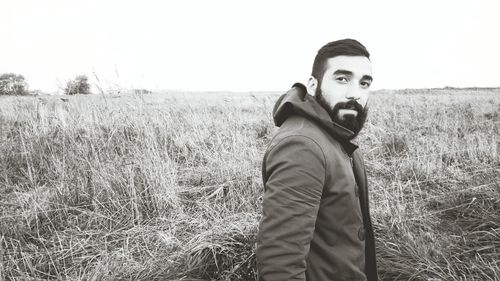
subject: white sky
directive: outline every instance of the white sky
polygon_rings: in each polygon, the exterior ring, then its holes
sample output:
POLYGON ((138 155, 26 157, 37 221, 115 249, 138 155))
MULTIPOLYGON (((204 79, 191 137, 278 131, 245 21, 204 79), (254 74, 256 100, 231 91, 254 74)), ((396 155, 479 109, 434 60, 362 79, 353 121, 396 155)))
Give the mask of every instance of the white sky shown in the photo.
POLYGON ((92 78, 95 72, 105 88, 115 84, 125 87, 145 88, 150 89, 257 91, 262 90, 285 91, 295 82, 305 82, 309 76, 315 54, 320 47, 330 41, 346 38, 355 38, 368 47, 373 65, 374 89, 389 88, 414 88, 456 86, 500 86, 500 1, 492 0, 463 1, 459 0, 381 1, 240 1, 236 0, 128 1, 11 0, 0 0, 0 72, 14 72, 24 75, 31 89, 54 91, 68 79, 78 74, 85 74, 92 78))

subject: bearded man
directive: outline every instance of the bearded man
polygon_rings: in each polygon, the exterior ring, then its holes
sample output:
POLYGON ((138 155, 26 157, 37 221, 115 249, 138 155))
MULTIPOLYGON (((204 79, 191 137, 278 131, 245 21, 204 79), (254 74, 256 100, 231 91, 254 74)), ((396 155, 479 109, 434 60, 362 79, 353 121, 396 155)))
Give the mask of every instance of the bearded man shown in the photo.
POLYGON ((263 215, 259 226, 256 255, 259 279, 263 281, 299 280, 318 281, 357 280, 377 280, 374 236, 369 211, 366 171, 358 147, 350 141, 359 134, 366 119, 368 109, 367 105, 372 79, 372 71, 369 52, 357 40, 345 39, 328 43, 319 50, 314 60, 312 74, 306 86, 297 83, 277 101, 273 111, 275 125, 280 127, 270 143, 263 160, 262 169, 264 188, 263 205, 263 215))

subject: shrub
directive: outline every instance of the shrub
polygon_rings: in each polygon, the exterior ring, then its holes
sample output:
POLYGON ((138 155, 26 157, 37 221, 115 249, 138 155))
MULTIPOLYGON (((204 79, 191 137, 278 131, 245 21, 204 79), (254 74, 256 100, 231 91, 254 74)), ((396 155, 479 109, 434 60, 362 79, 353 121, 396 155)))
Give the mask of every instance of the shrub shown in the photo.
POLYGON ((134 89, 134 94, 139 94, 137 95, 144 94, 151 94, 152 92, 152 91, 145 89, 134 89))
POLYGON ((66 95, 85 94, 91 94, 90 89, 90 85, 88 81, 88 79, 86 75, 79 75, 74 78, 76 79, 70 80, 68 81, 65 90, 64 88, 64 92, 66 95))
POLYGON ((27 90, 28 86, 25 80, 24 76, 18 74, 10 73, 5 73, 1 75, 0 76, 0 95, 25 95, 29 94, 27 90))

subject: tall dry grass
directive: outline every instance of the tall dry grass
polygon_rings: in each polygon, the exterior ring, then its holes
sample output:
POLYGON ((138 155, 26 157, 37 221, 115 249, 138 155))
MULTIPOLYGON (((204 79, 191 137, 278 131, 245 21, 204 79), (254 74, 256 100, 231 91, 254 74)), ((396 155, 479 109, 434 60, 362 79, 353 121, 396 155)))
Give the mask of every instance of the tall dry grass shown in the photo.
MULTIPOLYGON (((254 244, 259 219, 262 190, 260 167, 263 152, 275 129, 270 112, 278 95, 251 95, 187 93, 137 96, 73 96, 66 103, 57 97, 0 97, 0 278, 11 280, 255 280, 254 244)), ((370 118, 358 141, 365 156, 370 183, 372 214, 376 231, 379 272, 382 280, 500 280, 500 158, 499 154, 500 106, 499 91, 434 90, 422 92, 403 93, 397 91, 373 94, 370 104, 370 118)))

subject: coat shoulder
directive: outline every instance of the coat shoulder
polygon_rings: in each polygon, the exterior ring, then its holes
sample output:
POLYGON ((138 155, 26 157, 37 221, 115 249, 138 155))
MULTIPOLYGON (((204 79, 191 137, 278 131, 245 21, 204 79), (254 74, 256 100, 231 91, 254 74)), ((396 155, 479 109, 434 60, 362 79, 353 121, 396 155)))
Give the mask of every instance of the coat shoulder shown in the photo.
POLYGON ((274 136, 270 144, 270 148, 284 139, 291 136, 304 137, 309 139, 314 142, 324 151, 327 146, 325 145, 330 142, 328 133, 324 130, 317 124, 310 120, 301 116, 292 116, 287 119, 278 130, 274 136))

